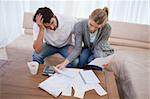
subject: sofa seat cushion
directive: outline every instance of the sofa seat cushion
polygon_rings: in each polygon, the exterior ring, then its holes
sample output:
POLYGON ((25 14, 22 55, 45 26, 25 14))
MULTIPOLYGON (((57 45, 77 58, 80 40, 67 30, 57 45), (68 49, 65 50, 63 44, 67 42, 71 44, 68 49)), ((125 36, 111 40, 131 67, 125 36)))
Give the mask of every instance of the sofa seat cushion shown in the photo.
POLYGON ((125 39, 138 41, 145 42, 149 42, 150 44, 150 38, 149 40, 150 36, 149 34, 150 32, 150 25, 138 24, 124 22, 110 21, 111 27, 112 25, 112 30, 111 37, 123 39, 125 39))

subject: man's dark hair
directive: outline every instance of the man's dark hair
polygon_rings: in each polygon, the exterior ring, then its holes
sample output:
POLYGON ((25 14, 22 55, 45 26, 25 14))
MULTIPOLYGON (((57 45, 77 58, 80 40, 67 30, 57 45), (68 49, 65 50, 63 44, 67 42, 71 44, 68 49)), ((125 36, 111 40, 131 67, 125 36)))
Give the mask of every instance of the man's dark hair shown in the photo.
POLYGON ((46 7, 42 7, 40 8, 36 11, 36 12, 33 17, 33 21, 36 22, 36 17, 39 13, 40 14, 42 15, 43 23, 50 23, 51 18, 55 15, 54 14, 50 8, 46 7))

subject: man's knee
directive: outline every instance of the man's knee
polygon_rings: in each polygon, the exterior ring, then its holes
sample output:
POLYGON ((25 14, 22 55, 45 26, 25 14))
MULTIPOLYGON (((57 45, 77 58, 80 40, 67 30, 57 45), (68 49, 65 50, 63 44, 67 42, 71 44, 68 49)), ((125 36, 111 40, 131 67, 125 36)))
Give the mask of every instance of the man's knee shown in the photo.
POLYGON ((43 64, 44 63, 44 59, 41 55, 36 53, 37 52, 33 52, 32 57, 32 61, 37 61, 39 64, 43 64))

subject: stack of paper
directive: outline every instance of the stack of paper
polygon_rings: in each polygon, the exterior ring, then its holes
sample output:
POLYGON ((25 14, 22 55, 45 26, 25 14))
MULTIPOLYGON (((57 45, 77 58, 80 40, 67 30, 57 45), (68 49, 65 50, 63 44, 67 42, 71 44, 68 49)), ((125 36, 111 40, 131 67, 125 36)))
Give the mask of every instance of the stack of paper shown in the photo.
POLYGON ((72 87, 73 87, 75 91, 74 96, 74 97, 83 98, 84 98, 84 96, 85 92, 90 90, 95 89, 96 92, 101 96, 107 94, 107 92, 101 87, 99 83, 100 83, 100 82, 96 76, 93 71, 90 70, 84 71, 81 69, 64 69, 63 71, 59 71, 59 75, 58 73, 56 73, 52 76, 50 77, 46 80, 39 84, 39 87, 55 97, 59 96, 62 91, 62 95, 67 96, 71 96, 72 91, 72 87))
POLYGON ((50 77, 46 80, 40 83, 39 86, 40 88, 46 91, 50 94, 54 96, 55 97, 59 96, 62 91, 62 95, 67 96, 71 96, 72 88, 72 83, 74 79, 74 78, 78 73, 78 72, 83 70, 81 69, 63 69, 60 74, 56 73, 50 77))
POLYGON ((74 97, 83 98, 84 98, 84 95, 86 91, 92 90, 94 89, 97 93, 98 95, 102 96, 107 94, 107 92, 101 87, 99 83, 100 83, 99 79, 98 79, 92 70, 87 70, 85 71, 79 71, 79 73, 76 77, 73 82, 73 87, 75 91, 74 97))

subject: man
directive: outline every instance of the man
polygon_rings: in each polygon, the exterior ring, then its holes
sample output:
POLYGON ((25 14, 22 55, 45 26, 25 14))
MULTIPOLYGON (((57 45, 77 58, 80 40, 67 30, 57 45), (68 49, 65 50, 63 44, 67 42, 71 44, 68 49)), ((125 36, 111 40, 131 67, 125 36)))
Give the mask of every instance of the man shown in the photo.
POLYGON ((34 52, 32 56, 32 60, 35 61, 36 61, 40 64, 42 64, 44 63, 44 59, 48 56, 52 55, 56 53, 60 53, 65 59, 71 51, 73 47, 72 46, 72 36, 71 31, 75 23, 75 20, 71 19, 72 18, 64 17, 59 15, 55 15, 52 11, 52 10, 46 7, 40 7, 36 12, 33 18, 34 23, 35 22, 33 26, 33 32, 34 42, 33 44, 34 52))

